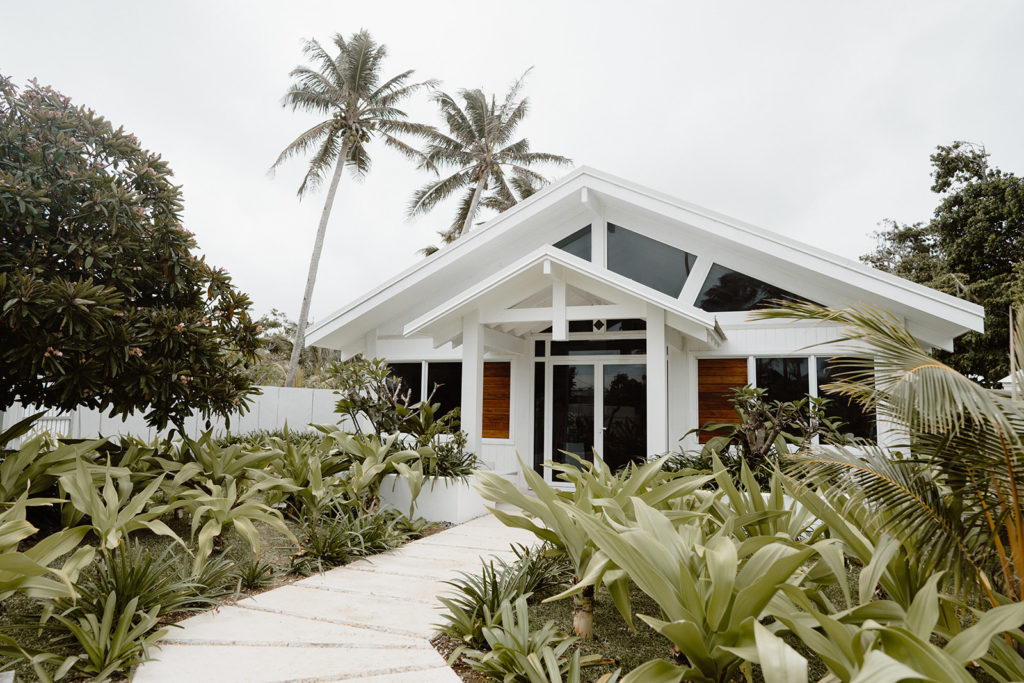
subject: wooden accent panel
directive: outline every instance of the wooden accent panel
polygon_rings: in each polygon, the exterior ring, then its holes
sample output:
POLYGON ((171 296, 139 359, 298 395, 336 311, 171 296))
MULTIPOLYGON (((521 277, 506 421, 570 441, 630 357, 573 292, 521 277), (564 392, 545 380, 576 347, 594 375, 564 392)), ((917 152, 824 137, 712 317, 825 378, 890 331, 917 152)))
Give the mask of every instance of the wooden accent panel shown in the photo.
MULTIPOLYGON (((746 358, 698 359, 698 425, 702 426, 708 422, 739 423, 739 418, 734 411, 730 402, 731 390, 748 384, 748 364, 746 358)), ((716 434, 709 431, 702 431, 698 433, 698 443, 705 443, 716 434)))
POLYGON ((484 362, 483 379, 482 438, 509 438, 510 432, 510 388, 511 362, 484 362))

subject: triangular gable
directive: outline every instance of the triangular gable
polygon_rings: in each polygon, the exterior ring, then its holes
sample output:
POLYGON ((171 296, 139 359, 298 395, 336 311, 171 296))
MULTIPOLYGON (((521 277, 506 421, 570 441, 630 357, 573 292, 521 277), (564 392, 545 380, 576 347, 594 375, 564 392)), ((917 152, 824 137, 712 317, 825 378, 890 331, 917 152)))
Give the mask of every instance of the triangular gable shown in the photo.
POLYGON ((645 304, 655 306, 666 311, 666 324, 681 333, 707 343, 716 344, 724 338, 713 316, 648 287, 606 270, 595 269, 589 262, 552 246, 545 246, 415 319, 403 328, 404 335, 427 335, 433 337, 435 347, 456 339, 462 330, 462 317, 471 311, 479 311, 479 322, 486 325, 553 323, 555 339, 564 338, 566 329, 558 330, 559 321, 638 317, 645 317, 645 304), (572 306, 564 294, 553 294, 551 306, 521 307, 522 292, 547 285, 556 293, 559 285, 590 293, 596 300, 612 302, 572 306))
MULTIPOLYGON (((487 279, 489 275, 520 262, 538 249, 563 240, 589 224, 597 230, 611 222, 699 256, 694 271, 675 304, 689 312, 708 271, 716 264, 748 275, 791 293, 829 305, 864 303, 889 310, 904 320, 918 338, 935 345, 949 348, 954 337, 966 331, 983 329, 983 311, 981 307, 742 222, 591 169, 581 168, 498 216, 315 325, 307 334, 308 343, 342 349, 373 331, 388 329, 390 334, 400 334, 422 311, 435 309, 487 279)), ((609 273, 601 264, 576 259, 592 272, 609 273)), ((604 258, 597 243, 593 245, 596 259, 604 258)))

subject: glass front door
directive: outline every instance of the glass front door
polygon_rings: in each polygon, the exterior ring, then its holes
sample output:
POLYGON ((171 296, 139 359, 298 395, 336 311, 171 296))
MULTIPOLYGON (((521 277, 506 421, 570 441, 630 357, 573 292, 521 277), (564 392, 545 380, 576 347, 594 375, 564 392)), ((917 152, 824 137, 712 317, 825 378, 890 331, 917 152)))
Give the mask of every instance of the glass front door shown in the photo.
POLYGON ((603 361, 583 363, 552 363, 551 368, 551 395, 550 410, 551 438, 550 457, 557 462, 575 462, 564 453, 570 453, 591 462, 595 450, 614 471, 633 461, 643 461, 646 457, 646 364, 603 361))

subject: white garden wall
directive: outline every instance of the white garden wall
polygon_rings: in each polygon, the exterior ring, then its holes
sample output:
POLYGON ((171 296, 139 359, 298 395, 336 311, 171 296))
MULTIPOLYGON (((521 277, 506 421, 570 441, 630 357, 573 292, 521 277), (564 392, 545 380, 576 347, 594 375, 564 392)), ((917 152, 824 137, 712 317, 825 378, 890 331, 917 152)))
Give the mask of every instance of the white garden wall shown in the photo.
MULTIPOLYGON (((230 430, 224 418, 211 418, 210 426, 218 436, 225 433, 242 434, 257 430, 277 430, 287 425, 291 430, 309 430, 311 424, 337 424, 340 417, 333 410, 337 399, 334 390, 261 386, 262 395, 251 397, 249 412, 243 415, 235 414, 230 417, 230 430)), ((81 408, 68 413, 50 411, 37 425, 37 431, 47 430, 57 435, 72 438, 93 438, 128 434, 147 440, 154 438, 158 433, 147 425, 142 412, 129 415, 126 420, 103 414, 98 410, 81 408)), ((0 431, 36 412, 38 408, 16 404, 0 415, 0 431)), ((187 418, 184 426, 187 435, 196 439, 206 428, 206 420, 199 416, 187 418)))

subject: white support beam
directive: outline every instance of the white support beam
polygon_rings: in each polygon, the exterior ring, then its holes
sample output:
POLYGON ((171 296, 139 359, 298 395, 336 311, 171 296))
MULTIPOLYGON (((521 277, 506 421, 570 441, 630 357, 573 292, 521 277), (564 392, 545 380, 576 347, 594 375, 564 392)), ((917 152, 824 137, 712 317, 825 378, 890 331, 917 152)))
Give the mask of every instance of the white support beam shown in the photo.
POLYGON ((706 279, 713 264, 713 260, 709 257, 703 256, 698 256, 694 265, 687 277, 678 298, 681 303, 687 305, 694 305, 697 297, 706 279))
POLYGON ((646 394, 647 404, 646 408, 647 420, 647 454, 660 455, 668 452, 668 395, 667 350, 665 328, 665 310, 648 303, 646 316, 647 338, 647 375, 646 394))
POLYGON ((666 342, 668 346, 678 351, 682 352, 686 350, 686 339, 681 332, 666 325, 665 330, 666 338, 666 342))
POLYGON ((431 332, 431 336, 433 348, 437 349, 446 344, 452 342, 462 334, 463 330, 462 320, 455 320, 438 327, 431 332))
MULTIPOLYGON (((717 346, 717 342, 710 337, 712 337, 707 328, 695 322, 688 320, 677 314, 670 311, 667 313, 666 322, 670 326, 688 336, 693 337, 701 341, 705 341, 713 344, 717 346)), ((658 309, 664 311, 663 309, 658 309)))
POLYGON ((460 420, 462 430, 468 435, 467 449, 481 457, 483 374, 484 336, 477 311, 463 316, 461 409, 460 420))
MULTIPOLYGON (((585 306, 567 306, 563 309, 566 320, 586 320, 610 318, 636 318, 644 316, 645 308, 641 303, 629 305, 621 305, 617 304, 585 306)), ((536 322, 552 322, 557 314, 557 307, 538 307, 532 308, 508 309, 483 314, 480 319, 483 324, 491 325, 515 323, 536 322)))
POLYGON ((601 216, 595 216, 591 226, 591 244, 592 256, 591 260, 594 265, 600 268, 607 268, 607 221, 601 216))
POLYGON ((376 328, 366 334, 364 338, 364 358, 371 359, 375 358, 377 353, 377 332, 376 328))
POLYGON ((554 340, 561 341, 567 340, 568 330, 568 324, 566 300, 566 282, 562 279, 555 279, 552 284, 552 337, 554 340))
POLYGON ((484 346, 491 349, 517 355, 523 355, 527 353, 528 347, 526 340, 520 337, 488 327, 483 327, 483 332, 484 346))

